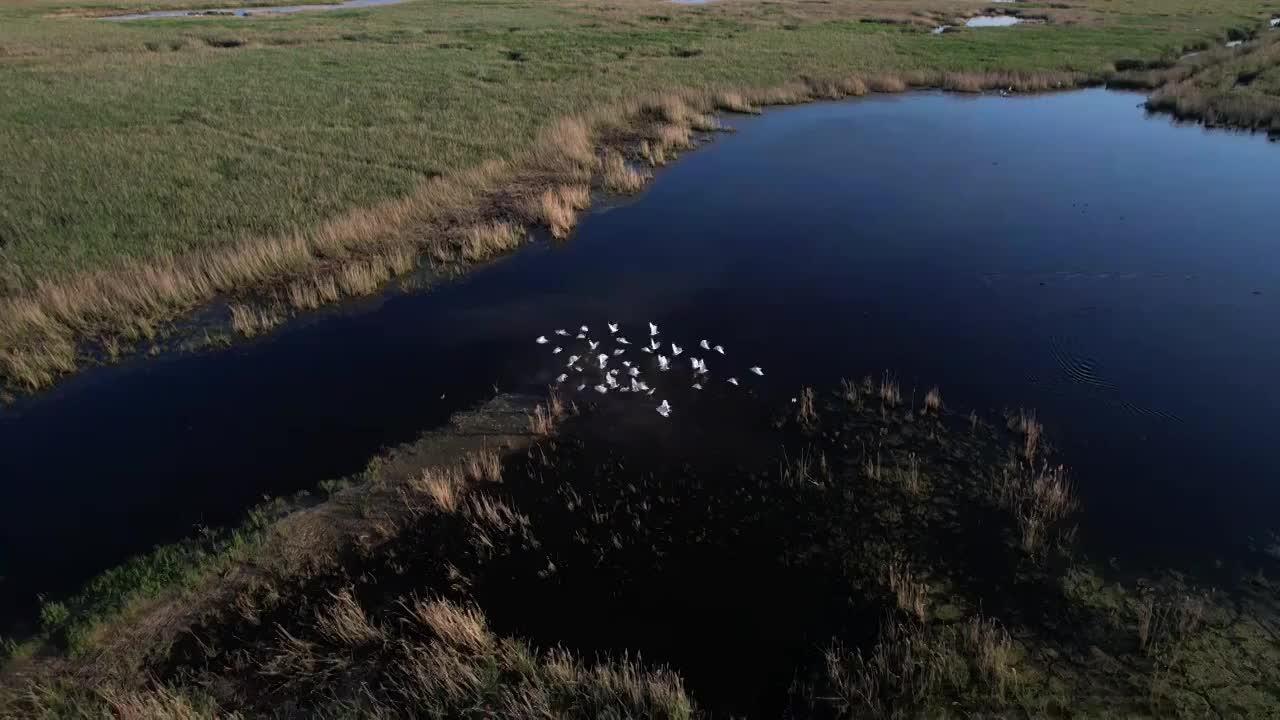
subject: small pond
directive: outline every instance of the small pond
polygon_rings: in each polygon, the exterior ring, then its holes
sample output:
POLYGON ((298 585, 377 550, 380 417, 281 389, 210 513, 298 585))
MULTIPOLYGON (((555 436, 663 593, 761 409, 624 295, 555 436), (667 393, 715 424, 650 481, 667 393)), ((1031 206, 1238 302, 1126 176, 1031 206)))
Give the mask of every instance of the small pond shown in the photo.
POLYGON ((995 16, 978 16, 967 19, 964 26, 977 28, 988 27, 1006 27, 1021 23, 1022 19, 1015 16, 1003 15, 997 15, 995 16))
MULTIPOLYGON (((564 363, 533 339, 561 328, 617 322, 638 341, 650 321, 690 345, 705 337, 726 346, 725 362, 765 368, 749 391, 784 399, 799 387, 894 370, 908 399, 937 383, 952 410, 997 418, 1002 409, 1036 408, 1073 471, 1082 496, 1081 539, 1100 557, 1207 562, 1241 552, 1275 524, 1280 504, 1274 431, 1280 418, 1280 248, 1276 240, 1275 188, 1280 186, 1280 148, 1259 136, 1205 130, 1145 116, 1139 95, 1090 90, 1013 98, 922 93, 802 106, 729 121, 738 128, 668 167, 642 196, 594 209, 566 243, 534 245, 463 279, 419 294, 397 292, 306 318, 273 335, 220 351, 146 359, 84 373, 0 413, 0 617, 32 602, 36 592, 66 592, 103 567, 203 524, 228 523, 265 495, 287 493, 360 469, 372 454, 499 390, 533 390, 553 380, 564 363)), ((722 383, 686 402, 713 402, 735 390, 722 383)), ((637 411, 661 419, 637 396, 637 411)))

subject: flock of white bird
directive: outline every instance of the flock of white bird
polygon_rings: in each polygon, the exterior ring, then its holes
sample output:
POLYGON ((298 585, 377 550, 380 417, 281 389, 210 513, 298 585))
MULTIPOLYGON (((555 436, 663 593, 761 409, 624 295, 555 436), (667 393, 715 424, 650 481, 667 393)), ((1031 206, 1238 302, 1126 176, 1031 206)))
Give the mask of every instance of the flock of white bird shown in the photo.
MULTIPOLYGON (((664 343, 659 341, 660 330, 656 324, 648 323, 648 341, 638 346, 640 351, 653 357, 650 361, 622 359, 630 350, 633 343, 619 333, 619 323, 607 323, 612 345, 604 344, 604 340, 593 340, 588 325, 581 325, 576 334, 564 329, 556 329, 552 335, 566 340, 553 340, 544 335, 536 338, 535 342, 540 345, 553 345, 552 354, 556 356, 569 351, 565 369, 554 381, 559 385, 569 382, 572 372, 580 381, 575 388, 582 392, 592 383, 586 378, 589 372, 599 372, 600 381, 591 388, 601 395, 613 392, 639 394, 651 398, 657 390, 644 379, 640 365, 643 362, 660 374, 672 371, 674 359, 686 351, 674 342, 670 343, 670 356, 664 354, 664 343), (557 343, 569 345, 571 341, 579 341, 581 356, 557 343), (610 365, 617 358, 617 364, 610 365)), ((706 359, 690 355, 689 360, 693 390, 701 390, 712 381, 706 359)), ((703 338, 697 346, 705 351, 726 355, 723 345, 713 345, 703 338)), ((663 417, 670 417, 672 406, 664 399, 654 408, 663 417)), ((758 366, 753 366, 747 372, 763 377, 764 371, 758 366)), ((725 382, 735 386, 741 385, 736 377, 728 377, 725 382)))

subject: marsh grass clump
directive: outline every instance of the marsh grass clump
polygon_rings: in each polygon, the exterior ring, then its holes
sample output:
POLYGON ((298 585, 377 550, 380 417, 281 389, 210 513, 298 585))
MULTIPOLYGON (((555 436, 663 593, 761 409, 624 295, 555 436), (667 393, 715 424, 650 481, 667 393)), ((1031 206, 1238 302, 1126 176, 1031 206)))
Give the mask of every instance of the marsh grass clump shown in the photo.
POLYGON ((889 563, 887 570, 887 581, 890 591, 894 596, 898 609, 920 622, 925 622, 927 618, 928 606, 928 585, 916 577, 906 562, 899 560, 894 560, 889 563))
POLYGON ((230 309, 233 330, 246 337, 251 337, 267 331, 283 322, 286 316, 284 309, 277 305, 263 307, 238 304, 231 304, 230 309))
POLYGON ((461 230, 456 246, 461 259, 468 262, 477 262, 515 249, 522 245, 527 236, 525 228, 517 223, 509 221, 495 221, 475 224, 461 230))
POLYGON ((1041 438, 1043 431, 1043 427, 1037 419, 1035 411, 1027 411, 1020 408, 1017 414, 1010 416, 1008 423, 1009 429, 1023 436, 1022 453, 1025 460, 1029 462, 1034 461, 1041 448, 1041 438))
POLYGON ((901 404, 901 389, 896 379, 886 370, 881 379, 878 393, 883 405, 890 408, 896 407, 901 404))
POLYGON ((480 452, 469 454, 465 462, 467 476, 476 481, 492 483, 501 483, 503 470, 501 456, 495 450, 485 450, 480 452))
POLYGON ((926 394, 924 398, 924 411, 927 413, 931 412, 936 413, 940 412, 943 406, 939 386, 933 386, 926 394))
POLYGON ((1036 467, 1014 461, 1004 468, 996 484, 996 498, 1013 516, 1018 524, 1021 539, 1020 546, 1030 556, 1040 556, 1051 539, 1065 540, 1070 537, 1070 531, 1062 528, 1063 523, 1078 506, 1071 483, 1068 479, 1065 467, 1042 464, 1036 467))
POLYGON ((919 457, 916 453, 912 452, 907 454, 903 462, 899 464, 895 471, 896 477, 899 483, 908 494, 914 497, 918 497, 924 494, 925 488, 921 471, 921 465, 919 457))
POLYGON ((804 427, 811 428, 817 424, 818 420, 818 415, 815 404, 815 393, 812 387, 805 387, 801 391, 797 399, 797 406, 796 419, 804 427))
POLYGON ((629 194, 638 192, 644 188, 650 178, 648 174, 640 171, 628 165, 622 155, 615 151, 611 151, 605 154, 603 162, 603 185, 607 190, 618 193, 629 194))
POLYGON ((590 189, 584 185, 561 185, 544 191, 525 203, 525 215, 531 220, 547 226, 555 239, 564 239, 576 224, 578 211, 590 205, 590 189))
POLYGON ((757 114, 761 111, 749 103, 743 94, 738 92, 722 92, 715 96, 714 103, 716 108, 729 112, 744 114, 757 114))
POLYGON ((1204 598, 1190 593, 1161 598, 1150 592, 1138 601, 1136 610, 1138 649, 1149 657, 1155 657, 1175 652, 1195 635, 1203 625, 1206 602, 1204 598))
POLYGON ((785 451, 779 465, 779 477, 781 484, 785 487, 796 487, 803 484, 822 485, 831 479, 831 471, 825 453, 811 446, 806 446, 794 459, 790 458, 785 451))

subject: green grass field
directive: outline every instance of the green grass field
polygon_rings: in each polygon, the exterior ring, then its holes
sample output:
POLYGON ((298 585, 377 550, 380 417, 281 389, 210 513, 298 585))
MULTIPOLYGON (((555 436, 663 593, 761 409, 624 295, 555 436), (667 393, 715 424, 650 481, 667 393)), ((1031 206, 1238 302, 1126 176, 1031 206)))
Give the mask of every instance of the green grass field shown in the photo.
MULTIPOLYGON (((10 294, 50 277, 105 267, 120 258, 195 251, 242 238, 307 227, 349 209, 407 193, 427 178, 514 153, 554 117, 643 93, 686 86, 767 85, 821 72, 913 69, 1096 70, 1119 58, 1168 56, 1187 44, 1259 22, 1267 14, 1258 1, 1190 2, 1080 3, 1049 25, 929 35, 925 16, 917 27, 864 23, 859 18, 900 17, 912 11, 943 19, 983 4, 930 2, 804 4, 740 2, 694 7, 649 2, 624 4, 486 1, 411 0, 400 6, 275 17, 162 19, 121 23, 93 19, 92 14, 176 7, 216 7, 227 2, 39 2, 12 3, 0 10, 0 287, 10 294)), ((1030 4, 1018 8, 1031 15, 1042 9, 1030 4)))

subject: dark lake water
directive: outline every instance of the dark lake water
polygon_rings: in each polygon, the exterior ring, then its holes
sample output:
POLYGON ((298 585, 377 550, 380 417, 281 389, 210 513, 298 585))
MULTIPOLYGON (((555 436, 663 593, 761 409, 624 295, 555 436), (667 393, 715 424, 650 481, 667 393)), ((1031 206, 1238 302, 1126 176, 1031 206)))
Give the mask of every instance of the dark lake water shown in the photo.
MULTIPOLYGON (((689 348, 702 336, 726 345, 728 355, 697 354, 744 379, 741 389, 720 382, 679 402, 712 402, 732 391, 784 398, 798 388, 893 369, 909 397, 937 383, 952 410, 1035 408, 1073 471, 1082 495, 1081 538, 1096 554, 1134 561, 1202 562, 1236 554, 1275 523, 1280 502, 1274 447, 1280 415, 1280 245, 1277 241, 1280 148, 1257 136, 1206 131, 1143 115, 1139 96, 1095 90, 1045 96, 1010 98, 915 94, 791 108, 731 121, 741 132, 723 136, 664 171, 642 197, 591 212, 567 243, 536 245, 462 280, 425 293, 396 294, 309 318, 267 338, 218 352, 141 361, 86 373, 0 414, 0 613, 28 607, 37 591, 66 592, 103 567, 204 524, 228 523, 263 495, 286 493, 359 469, 379 447, 400 442, 499 389, 528 389, 550 381, 563 364, 532 339, 555 329, 617 322, 637 342, 649 320, 689 348), (761 365, 767 374, 747 383, 747 366, 761 365)), ((633 396, 638 412, 652 413, 652 399, 633 396)))

